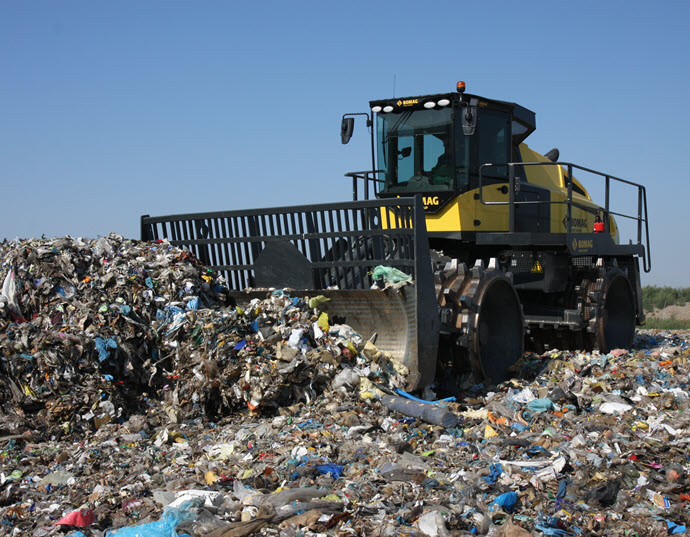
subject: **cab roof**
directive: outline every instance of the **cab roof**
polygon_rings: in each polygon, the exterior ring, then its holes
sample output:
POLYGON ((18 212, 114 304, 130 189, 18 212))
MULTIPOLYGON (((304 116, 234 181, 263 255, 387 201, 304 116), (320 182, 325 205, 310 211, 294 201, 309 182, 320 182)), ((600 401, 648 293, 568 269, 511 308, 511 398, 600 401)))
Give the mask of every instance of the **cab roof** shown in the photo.
POLYGON ((380 107, 381 111, 387 107, 393 107, 388 113, 396 113, 407 110, 425 109, 425 104, 434 102, 436 107, 440 101, 447 100, 449 105, 456 107, 461 103, 466 103, 470 106, 478 106, 483 108, 502 109, 510 112, 513 120, 520 126, 513 129, 513 142, 518 144, 528 137, 536 128, 536 118, 534 112, 516 103, 502 101, 465 93, 446 93, 394 98, 370 101, 370 108, 380 107))

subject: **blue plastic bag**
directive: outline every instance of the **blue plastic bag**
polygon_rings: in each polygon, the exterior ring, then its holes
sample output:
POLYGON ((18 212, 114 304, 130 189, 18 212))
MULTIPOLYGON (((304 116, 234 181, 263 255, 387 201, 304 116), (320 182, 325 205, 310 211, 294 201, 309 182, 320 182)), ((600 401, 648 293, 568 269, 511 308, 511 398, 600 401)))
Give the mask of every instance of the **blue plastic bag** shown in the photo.
POLYGON ((490 465, 490 475, 482 477, 485 482, 491 485, 494 485, 500 477, 503 472, 502 465, 499 463, 494 463, 490 465))
POLYGON ((98 352, 99 357, 98 358, 100 363, 108 359, 110 355, 110 351, 107 349, 116 349, 118 345, 114 338, 108 338, 96 337, 94 340, 96 348, 98 352))
POLYGON ((686 527, 685 525, 681 525, 671 521, 667 521, 668 534, 670 535, 677 534, 683 534, 687 532, 686 527))
POLYGON ((527 409, 533 412, 545 412, 553 408, 553 403, 550 399, 546 398, 542 398, 538 399, 535 399, 526 404, 527 409))
POLYGON ((511 513, 516 504, 518 499, 517 493, 513 492, 507 492, 496 497, 491 505, 496 504, 502 508, 507 512, 511 513))
POLYGON ((107 533, 105 537, 191 537, 187 534, 178 534, 174 529, 182 522, 195 519, 196 515, 185 507, 190 503, 186 502, 179 508, 169 507, 165 509, 163 514, 159 520, 153 522, 132 526, 124 527, 107 533))
POLYGON ((186 307, 187 310, 199 310, 201 306, 201 302, 199 298, 195 297, 193 298, 187 302, 186 307))
POLYGON ((564 498, 566 494, 567 490, 567 485, 569 484, 569 480, 565 479, 559 482, 559 486, 556 498, 564 498))
POLYGON ((315 466, 320 473, 325 475, 330 474, 334 479, 338 479, 343 473, 344 469, 342 465, 331 463, 324 464, 315 466))

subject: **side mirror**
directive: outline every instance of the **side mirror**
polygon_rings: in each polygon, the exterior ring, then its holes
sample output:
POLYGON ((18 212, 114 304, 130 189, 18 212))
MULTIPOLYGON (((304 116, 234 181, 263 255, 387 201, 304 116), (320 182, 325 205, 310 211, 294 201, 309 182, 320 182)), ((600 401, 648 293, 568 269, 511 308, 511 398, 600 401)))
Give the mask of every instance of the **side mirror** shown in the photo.
POLYGON ((462 123, 463 133, 466 136, 470 136, 474 134, 476 126, 477 116, 477 107, 473 106, 467 106, 464 111, 460 111, 462 123))
POLYGON ((352 117, 342 118, 341 127, 341 144, 347 144, 350 140, 352 136, 354 127, 354 118, 352 117))

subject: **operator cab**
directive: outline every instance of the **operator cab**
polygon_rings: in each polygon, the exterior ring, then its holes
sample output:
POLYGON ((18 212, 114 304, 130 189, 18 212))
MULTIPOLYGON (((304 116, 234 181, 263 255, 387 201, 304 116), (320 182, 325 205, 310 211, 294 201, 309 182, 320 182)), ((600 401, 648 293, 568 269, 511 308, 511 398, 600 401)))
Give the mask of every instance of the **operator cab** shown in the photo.
MULTIPOLYGON (((436 212, 458 195, 479 187, 479 167, 486 163, 499 164, 520 161, 517 147, 535 128, 535 117, 534 113, 514 103, 492 100, 464 93, 464 83, 458 83, 458 92, 396 99, 370 101, 375 124, 377 196, 382 198, 426 194, 438 199, 438 203, 426 208, 428 213, 436 212)), ((493 166, 482 169, 483 184, 508 181, 508 166, 493 166)))

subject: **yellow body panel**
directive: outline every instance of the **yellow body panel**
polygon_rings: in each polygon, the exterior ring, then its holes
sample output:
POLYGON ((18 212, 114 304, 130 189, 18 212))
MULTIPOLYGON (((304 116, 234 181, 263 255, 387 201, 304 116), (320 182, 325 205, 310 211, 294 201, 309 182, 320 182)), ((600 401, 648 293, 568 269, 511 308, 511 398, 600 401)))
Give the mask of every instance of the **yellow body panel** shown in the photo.
POLYGON ((473 197, 474 191, 462 194, 451 201, 436 214, 427 214, 426 219, 427 231, 431 232, 452 231, 460 231, 473 229, 473 223, 475 215, 475 202, 473 197))
MULTIPOLYGON (((525 171, 529 183, 549 189, 564 189, 564 183, 562 169, 560 166, 526 166, 525 171)), ((523 162, 550 162, 547 158, 532 150, 524 143, 520 145, 520 151, 523 162)))
MULTIPOLYGON (((549 166, 525 166, 528 182, 534 185, 550 189, 560 189, 567 191, 566 181, 565 183, 566 170, 560 166, 551 165, 549 166)), ((550 162, 547 158, 529 148, 527 144, 523 143, 519 145, 523 162, 550 162)), ((573 177, 573 184, 580 188, 585 194, 586 199, 591 200, 585 189, 577 179, 573 177)), ((580 196, 582 195, 574 191, 574 195, 580 196)))
MULTIPOLYGON (((562 166, 551 165, 547 166, 524 166, 527 181, 531 184, 545 188, 549 190, 552 201, 566 202, 567 198, 566 170, 562 166)), ((595 217, 594 213, 572 206, 572 224, 571 228, 573 232, 593 232, 595 217)), ((552 203, 551 208, 551 232, 567 232, 567 203, 552 203)), ((573 202, 582 206, 596 210, 601 207, 594 203, 584 187, 574 176, 571 181, 584 193, 584 195, 574 190, 572 194, 573 202)), ((519 146, 523 162, 550 162, 547 158, 531 149, 524 143, 519 146)), ((616 242, 618 242, 618 231, 615 221, 611 216, 610 221, 611 234, 616 242)))

